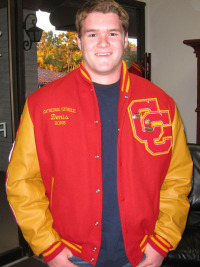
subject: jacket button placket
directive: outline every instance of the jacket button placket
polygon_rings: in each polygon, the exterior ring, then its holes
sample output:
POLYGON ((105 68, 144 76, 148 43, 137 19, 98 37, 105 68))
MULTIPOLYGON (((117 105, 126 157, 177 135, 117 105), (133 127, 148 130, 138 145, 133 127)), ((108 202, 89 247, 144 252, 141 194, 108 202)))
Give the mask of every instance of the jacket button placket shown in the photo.
MULTIPOLYGON (((97 116, 94 120, 94 123, 97 127, 99 124, 99 119, 98 121, 97 116)), ((100 159, 100 155, 98 154, 99 153, 95 154, 94 158, 96 159, 100 159)), ((99 225, 99 221, 97 221, 94 223, 94 227, 97 227, 97 229, 99 225)), ((97 195, 100 194, 101 190, 98 188, 97 187, 96 192, 97 195)), ((93 252, 94 254, 97 250, 97 247, 93 247, 93 252)), ((93 258, 92 257, 90 261, 92 262, 96 259, 93 258)), ((93 91, 93 90, 94 89, 90 90, 93 91)))

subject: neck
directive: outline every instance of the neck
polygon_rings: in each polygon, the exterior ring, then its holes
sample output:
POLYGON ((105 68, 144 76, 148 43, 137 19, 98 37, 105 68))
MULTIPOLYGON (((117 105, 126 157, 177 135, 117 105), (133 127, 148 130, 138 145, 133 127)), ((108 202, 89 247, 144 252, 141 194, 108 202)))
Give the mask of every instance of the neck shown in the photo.
POLYGON ((116 68, 109 71, 105 72, 104 71, 100 72, 93 71, 90 67, 88 67, 86 63, 83 60, 83 65, 89 74, 91 78, 92 81, 96 83, 104 85, 111 84, 112 84, 120 80, 121 75, 121 71, 122 65, 119 65, 115 67, 116 68))
POLYGON ((92 75, 90 74, 92 81, 99 84, 106 85, 113 84, 119 81, 120 79, 121 70, 120 72, 116 74, 111 76, 112 75, 97 75, 99 76, 92 75))

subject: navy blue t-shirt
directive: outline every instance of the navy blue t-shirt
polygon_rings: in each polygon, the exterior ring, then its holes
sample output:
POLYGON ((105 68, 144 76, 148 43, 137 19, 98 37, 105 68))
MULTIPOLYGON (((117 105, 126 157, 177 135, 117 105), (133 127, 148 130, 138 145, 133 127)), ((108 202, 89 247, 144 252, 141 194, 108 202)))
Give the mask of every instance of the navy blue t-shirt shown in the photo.
POLYGON ((124 247, 119 210, 117 192, 117 144, 118 122, 118 109, 120 81, 119 82, 109 85, 102 85, 94 83, 94 85, 98 101, 101 121, 102 147, 102 160, 103 182, 103 203, 102 226, 102 239, 100 251, 96 267, 120 267, 128 262, 124 247))

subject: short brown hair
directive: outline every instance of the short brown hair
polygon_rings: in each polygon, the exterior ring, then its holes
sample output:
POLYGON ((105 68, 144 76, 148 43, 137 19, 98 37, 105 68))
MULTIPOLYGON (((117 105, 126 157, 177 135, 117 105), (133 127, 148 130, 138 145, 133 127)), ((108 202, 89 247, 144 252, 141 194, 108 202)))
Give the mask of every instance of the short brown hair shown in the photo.
POLYGON ((120 20, 121 20, 122 26, 126 35, 127 31, 128 33, 129 20, 129 16, 127 12, 116 2, 113 0, 89 0, 79 9, 76 15, 76 22, 75 22, 78 35, 81 36, 82 23, 83 21, 88 15, 89 14, 93 12, 98 12, 106 14, 107 13, 114 13, 118 15, 120 20))

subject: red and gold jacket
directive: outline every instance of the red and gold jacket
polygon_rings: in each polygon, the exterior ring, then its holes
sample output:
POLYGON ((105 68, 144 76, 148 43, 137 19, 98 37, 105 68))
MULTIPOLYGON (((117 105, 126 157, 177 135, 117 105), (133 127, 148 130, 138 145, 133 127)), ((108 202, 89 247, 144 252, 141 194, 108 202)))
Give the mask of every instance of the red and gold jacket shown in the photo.
MULTIPOLYGON (((29 97, 25 105, 13 150, 7 173, 6 187, 9 202, 25 238, 36 255, 43 253, 44 258, 47 262, 54 257, 66 246, 72 250, 73 254, 95 265, 98 257, 101 241, 102 200, 103 194, 102 182, 101 123, 97 100, 94 88, 89 75, 83 65, 66 76, 51 83, 39 89, 29 97)), ((148 241, 161 255, 166 256, 168 251, 176 248, 185 226, 189 207, 187 196, 191 187, 192 163, 189 151, 187 147, 182 123, 174 101, 164 92, 156 86, 143 78, 128 73, 125 63, 123 61, 121 75, 118 117, 117 169, 117 185, 119 206, 123 236, 127 257, 134 267, 142 257, 148 241)))

